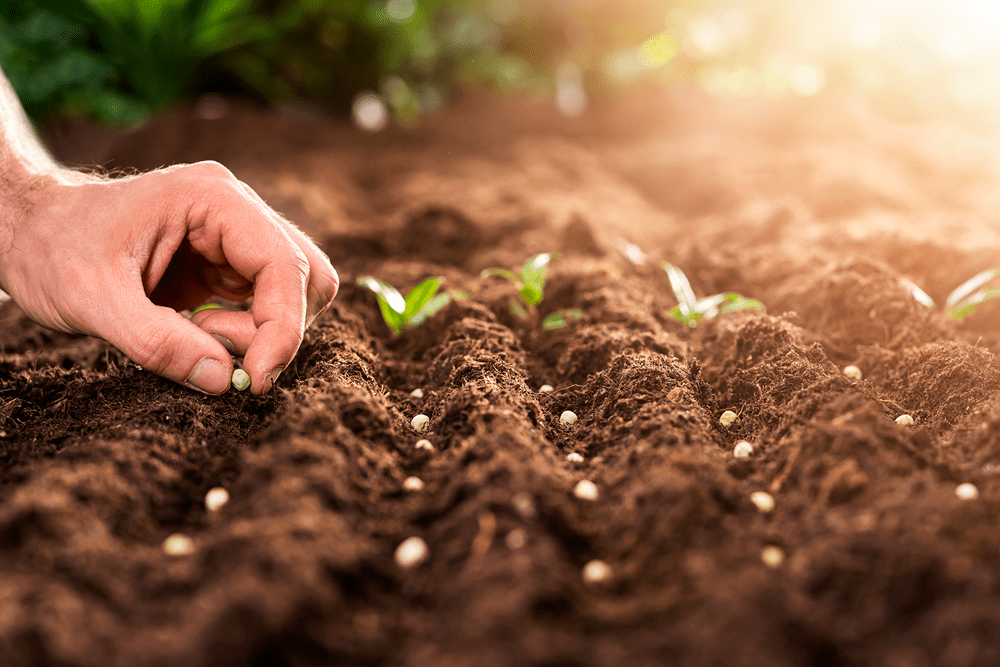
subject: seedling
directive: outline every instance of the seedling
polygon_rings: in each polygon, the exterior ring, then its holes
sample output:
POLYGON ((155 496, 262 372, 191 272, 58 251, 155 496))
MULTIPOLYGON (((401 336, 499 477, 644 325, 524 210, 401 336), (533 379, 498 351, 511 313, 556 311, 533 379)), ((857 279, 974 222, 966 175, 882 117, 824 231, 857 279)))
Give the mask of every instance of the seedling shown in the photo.
POLYGON ((668 311, 668 315, 690 328, 696 327, 702 319, 713 318, 719 315, 746 309, 766 310, 764 304, 757 300, 743 296, 734 292, 720 293, 698 300, 685 274, 677 267, 664 261, 663 267, 667 273, 674 293, 678 301, 678 305, 668 311))
POLYGON ((404 328, 413 328, 419 326, 443 308, 452 299, 467 299, 469 294, 462 292, 449 292, 437 294, 442 278, 436 277, 425 279, 408 292, 405 298, 393 287, 385 282, 369 276, 357 279, 357 284, 374 292, 378 301, 383 318, 396 335, 400 335, 404 328))
MULTIPOLYGON (((497 276, 508 280, 517 291, 522 303, 511 300, 510 307, 512 314, 520 319, 529 321, 534 329, 538 322, 537 306, 543 301, 549 263, 559 255, 551 253, 541 253, 528 258, 518 275, 504 268, 489 268, 482 271, 481 277, 497 276)), ((553 312, 541 320, 540 325, 543 330, 552 330, 564 327, 571 321, 582 318, 582 309, 571 308, 553 312)))
MULTIPOLYGON (((956 321, 961 321, 967 316, 975 312, 979 306, 986 302, 1000 298, 1000 289, 994 285, 988 284, 1000 277, 1000 268, 993 268, 980 273, 963 283, 948 295, 945 302, 944 311, 945 316, 956 321)), ((906 279, 901 279, 902 284, 910 292, 914 299, 929 309, 934 309, 936 305, 933 299, 916 284, 906 279)))

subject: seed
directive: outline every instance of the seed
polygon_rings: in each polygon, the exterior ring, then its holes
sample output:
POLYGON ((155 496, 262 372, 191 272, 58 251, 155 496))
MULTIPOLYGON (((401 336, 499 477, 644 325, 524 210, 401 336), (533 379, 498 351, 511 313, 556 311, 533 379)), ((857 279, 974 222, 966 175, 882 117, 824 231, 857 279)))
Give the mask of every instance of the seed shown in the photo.
POLYGON ((183 556, 192 554, 195 550, 195 546, 193 540, 184 534, 176 533, 167 537, 162 544, 162 549, 167 555, 174 556, 183 556))
POLYGON ((605 582, 610 579, 612 575, 612 571, 609 565, 604 561, 595 559, 588 562, 582 569, 582 576, 585 583, 592 584, 600 584, 605 582))
POLYGON ((421 439, 416 442, 415 447, 416 449, 425 450, 429 452, 433 452, 434 448, 433 444, 427 439, 421 439))
POLYGON ((560 416, 560 422, 565 425, 572 425, 576 423, 578 419, 577 415, 573 412, 569 410, 565 410, 560 416))
POLYGON ((415 388, 410 394, 411 397, 418 398, 423 398, 424 394, 421 388, 415 388))
POLYGON ((853 365, 847 365, 843 370, 844 375, 855 380, 861 380, 863 376, 862 371, 857 367, 853 365))
POLYGON ((398 566, 404 569, 408 570, 416 567, 425 561, 429 555, 429 548, 426 542, 421 538, 417 536, 413 536, 406 539, 398 546, 395 552, 395 561, 398 566))
POLYGON ((527 535, 526 531, 520 528, 515 528, 508 533, 505 538, 505 543, 508 548, 512 550, 517 550, 524 547, 527 542, 527 535))
POLYGON ((585 459, 582 455, 576 452, 571 452, 566 457, 567 461, 573 463, 583 463, 585 459))
POLYGON ((251 379, 248 373, 242 369, 236 369, 233 373, 231 381, 233 386, 239 391, 244 391, 251 385, 251 379))
POLYGON ((914 420, 912 416, 908 414, 904 414, 899 416, 894 420, 898 424, 908 426, 914 424, 914 420))
POLYGON ((538 391, 540 392, 538 393, 548 393, 554 391, 554 387, 550 385, 546 384, 540 387, 538 391))
POLYGON ((739 425, 740 421, 739 416, 734 412, 730 410, 726 410, 720 417, 719 422, 723 427, 728 428, 732 425, 739 425))
POLYGON ((520 516, 525 519, 530 519, 534 517, 536 513, 536 507, 531 495, 525 492, 518 492, 511 498, 511 505, 520 516))
POLYGON ((574 494, 578 499, 592 501, 596 501, 600 495, 596 484, 589 480, 582 480, 574 487, 574 494))
POLYGON ((420 433, 426 432, 429 428, 430 424, 430 418, 426 415, 422 414, 418 414, 411 420, 411 425, 414 430, 420 433))
POLYGON ((221 487, 214 487, 207 492, 204 500, 206 508, 209 512, 217 512, 228 503, 230 498, 227 490, 221 487))
POLYGON ((779 546, 769 545, 763 548, 760 555, 762 562, 767 566, 773 568, 777 568, 781 566, 785 557, 784 551, 779 546))
POLYGON ((750 500, 757 508, 762 513, 769 513, 775 509, 775 501, 772 495, 766 492, 761 491, 757 491, 750 494, 750 500))
POLYGON ((410 476, 405 479, 402 484, 402 488, 407 491, 416 492, 423 490, 424 486, 424 482, 419 478, 415 476, 410 476))
POLYGON ((979 497, 979 490, 974 484, 968 483, 963 483, 956 486, 955 493, 958 498, 962 500, 974 500, 979 497))
POLYGON ((736 444, 732 454, 737 458, 749 458, 753 452, 753 446, 748 441, 741 441, 736 444))

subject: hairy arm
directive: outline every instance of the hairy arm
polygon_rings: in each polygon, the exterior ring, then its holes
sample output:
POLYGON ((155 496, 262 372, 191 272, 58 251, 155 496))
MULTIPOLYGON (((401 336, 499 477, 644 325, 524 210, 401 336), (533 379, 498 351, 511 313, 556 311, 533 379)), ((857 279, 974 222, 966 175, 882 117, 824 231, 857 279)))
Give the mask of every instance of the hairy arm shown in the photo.
POLYGON ((61 167, 43 148, 6 78, 0 72, 0 286, 33 320, 53 329, 104 338, 145 368, 193 389, 216 395, 227 390, 233 369, 232 353, 242 357, 256 395, 267 392, 298 350, 306 326, 328 307, 338 288, 337 273, 314 243, 220 164, 209 162, 176 166, 122 179, 105 179, 61 167), (204 311, 191 321, 178 314, 216 296, 239 301, 254 296, 250 312, 204 311))

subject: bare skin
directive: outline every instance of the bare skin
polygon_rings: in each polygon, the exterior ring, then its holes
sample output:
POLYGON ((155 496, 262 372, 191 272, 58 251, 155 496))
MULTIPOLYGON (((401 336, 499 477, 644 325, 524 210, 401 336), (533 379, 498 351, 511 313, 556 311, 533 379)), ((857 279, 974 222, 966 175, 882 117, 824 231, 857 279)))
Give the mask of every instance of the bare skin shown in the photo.
POLYGON ((307 325, 328 307, 339 287, 338 276, 325 254, 304 234, 263 202, 257 194, 216 162, 176 166, 122 179, 107 179, 70 170, 58 165, 39 142, 6 78, 0 72, 0 286, 34 321, 56 330, 91 335, 107 340, 145 369, 199 391, 218 395, 228 390, 233 370, 232 353, 243 357, 253 394, 264 395, 297 352, 307 325), (179 311, 198 307, 214 295, 241 302, 253 295, 250 311, 201 310, 189 321, 179 311))

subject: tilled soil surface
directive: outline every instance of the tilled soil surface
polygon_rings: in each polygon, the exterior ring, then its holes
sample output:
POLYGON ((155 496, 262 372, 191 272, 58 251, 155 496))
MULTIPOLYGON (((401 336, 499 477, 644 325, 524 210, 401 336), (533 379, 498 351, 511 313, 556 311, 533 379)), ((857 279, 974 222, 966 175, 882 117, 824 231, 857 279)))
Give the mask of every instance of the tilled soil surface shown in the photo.
POLYGON ((915 281, 939 303, 963 280, 998 263, 1000 179, 994 160, 997 138, 983 130, 940 122, 887 121, 843 100, 715 105, 689 93, 604 106, 575 121, 562 120, 533 103, 478 98, 413 128, 371 136, 299 109, 270 110, 235 104, 223 120, 203 119, 187 108, 106 146, 65 132, 56 150, 67 159, 129 169, 210 158, 222 161, 319 241, 342 273, 343 287, 332 309, 315 324, 273 395, 205 397, 149 374, 102 341, 53 333, 34 325, 10 302, 0 310, 0 662, 7 666, 340 665, 440 666, 867 665, 906 667, 1000 665, 1000 380, 997 302, 957 324, 916 301, 900 279, 915 281), (373 295, 353 283, 361 275, 375 275, 405 290, 429 275, 470 294, 397 338, 382 321, 373 295), (554 332, 533 328, 510 314, 511 285, 478 274, 490 266, 518 267, 531 253, 558 252, 539 314, 579 307, 583 319, 554 332), (675 302, 661 261, 682 267, 700 296, 732 290, 764 301, 768 310, 726 314, 688 329, 666 315, 675 302), (393 559, 398 544, 415 535, 429 545, 427 560, 407 570, 393 559), (194 539, 190 555, 168 556, 161 545, 174 532, 194 539), (221 512, 207 512, 204 494, 219 485, 232 496, 221 512), (774 511, 761 511, 749 497, 760 490, 774 496, 774 511), (430 431, 417 435, 409 424, 418 412, 430 416, 430 431), (585 580, 593 559, 608 564, 604 580, 585 580), (596 484, 596 500, 573 494, 581 479, 596 484), (960 483, 975 484, 979 497, 963 501, 954 492, 960 483), (625 240, 646 253, 638 264, 619 250, 625 240), (754 446, 748 459, 732 453, 740 439, 754 446), (739 413, 738 425, 719 425, 725 409, 739 413), (580 416, 572 427, 559 423, 565 409, 580 416), (860 381, 842 374, 849 363, 862 369, 860 381), (410 475, 424 481, 420 491, 403 488, 410 475))

